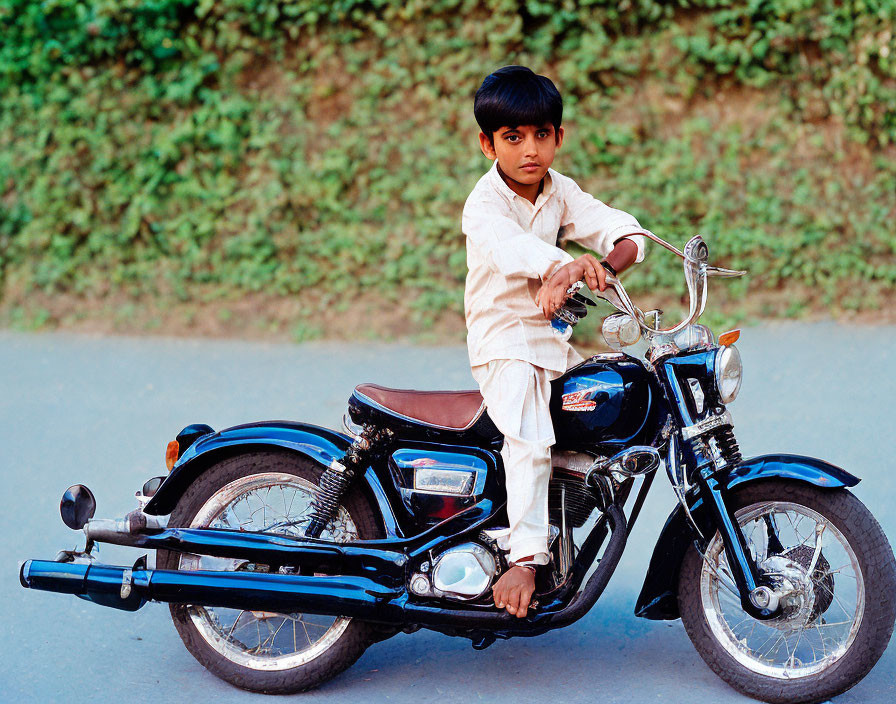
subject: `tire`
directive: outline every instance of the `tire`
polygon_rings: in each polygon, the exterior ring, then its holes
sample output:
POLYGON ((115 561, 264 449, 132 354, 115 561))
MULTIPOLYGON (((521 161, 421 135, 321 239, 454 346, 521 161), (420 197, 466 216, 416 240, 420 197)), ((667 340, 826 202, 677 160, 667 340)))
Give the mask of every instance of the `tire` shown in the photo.
MULTIPOLYGON (((189 652, 211 673, 242 689, 265 693, 280 694, 301 692, 318 686, 352 665, 372 642, 383 638, 373 627, 356 619, 198 607, 171 603, 170 610, 174 625, 189 652), (276 652, 282 646, 289 651, 289 627, 292 631, 293 652, 276 652), (253 625, 258 633, 256 642, 252 640, 253 625)), ((188 487, 173 510, 168 524, 172 527, 228 526, 235 517, 243 526, 250 515, 249 531, 264 528, 296 536, 303 535, 308 510, 293 509, 297 500, 304 504, 308 493, 316 489, 323 469, 304 457, 285 451, 266 451, 229 457, 209 467, 188 487), (274 523, 277 513, 268 505, 263 512, 252 508, 259 502, 278 503, 277 491, 283 498, 282 522, 274 523)), ((337 516, 321 537, 332 537, 338 522, 344 529, 335 539, 371 539, 383 536, 378 519, 365 495, 356 487, 344 497, 337 516)), ((235 569, 237 562, 159 550, 157 554, 158 569, 235 569)))
POLYGON ((896 620, 896 565, 891 547, 878 522, 856 497, 844 489, 823 489, 803 483, 771 480, 747 486, 732 493, 735 514, 761 570, 779 580, 777 589, 787 591, 785 615, 771 624, 752 619, 741 610, 742 622, 738 623, 739 599, 730 596, 720 580, 727 568, 718 531, 705 552, 719 574, 715 575, 692 545, 681 565, 678 596, 682 622, 697 651, 712 670, 739 692, 772 703, 822 702, 853 687, 870 671, 886 649, 896 620), (848 564, 841 569, 833 562, 846 556, 848 564), (769 526, 774 524, 779 540, 776 546, 769 526), (815 539, 820 528, 822 538, 818 551, 815 539))

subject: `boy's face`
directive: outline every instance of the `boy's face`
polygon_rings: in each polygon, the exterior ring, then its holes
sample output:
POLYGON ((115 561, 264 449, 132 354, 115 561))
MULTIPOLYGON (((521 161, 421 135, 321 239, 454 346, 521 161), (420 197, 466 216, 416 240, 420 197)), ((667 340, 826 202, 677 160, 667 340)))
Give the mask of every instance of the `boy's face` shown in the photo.
POLYGON ((539 183, 553 162, 556 151, 562 144, 563 127, 556 129, 549 123, 544 125, 504 126, 494 132, 491 140, 484 132, 479 135, 481 148, 486 157, 493 160, 497 159, 500 169, 505 176, 521 184, 530 185, 539 183))

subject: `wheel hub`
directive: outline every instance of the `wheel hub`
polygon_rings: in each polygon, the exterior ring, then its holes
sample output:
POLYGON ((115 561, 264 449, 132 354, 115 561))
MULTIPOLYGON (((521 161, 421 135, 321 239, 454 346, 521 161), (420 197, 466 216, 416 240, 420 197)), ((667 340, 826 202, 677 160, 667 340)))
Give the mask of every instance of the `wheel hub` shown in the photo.
POLYGON ((769 557, 759 565, 760 572, 764 575, 781 609, 781 615, 766 622, 779 630, 793 630, 805 627, 809 622, 815 601, 814 586, 805 569, 798 563, 782 555, 775 555, 769 557))
POLYGON ((829 565, 821 554, 818 559, 811 577, 808 570, 814 555, 814 550, 805 544, 790 549, 783 554, 769 556, 757 566, 766 579, 772 591, 771 599, 780 605, 781 615, 766 622, 771 626, 783 630, 796 630, 804 628, 816 620, 831 605, 834 585, 833 576, 828 573, 829 565))

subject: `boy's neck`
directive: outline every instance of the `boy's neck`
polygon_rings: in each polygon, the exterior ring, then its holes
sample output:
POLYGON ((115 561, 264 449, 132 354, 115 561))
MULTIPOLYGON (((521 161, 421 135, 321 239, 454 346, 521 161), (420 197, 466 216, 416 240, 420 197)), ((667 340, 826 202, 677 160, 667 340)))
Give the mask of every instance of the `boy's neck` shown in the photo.
POLYGON ((517 181, 509 177, 503 172, 498 163, 497 170, 502 179, 509 188, 516 194, 526 199, 534 204, 537 198, 541 193, 544 187, 544 177, 539 182, 532 184, 525 184, 517 181))

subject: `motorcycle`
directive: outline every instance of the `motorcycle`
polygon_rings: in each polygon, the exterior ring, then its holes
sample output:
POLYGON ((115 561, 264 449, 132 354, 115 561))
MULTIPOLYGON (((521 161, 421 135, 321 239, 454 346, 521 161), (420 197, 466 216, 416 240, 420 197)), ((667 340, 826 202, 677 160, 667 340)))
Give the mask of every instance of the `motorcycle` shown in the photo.
MULTIPOLYGON (((188 650, 209 671, 238 687, 268 693, 292 693, 315 687, 346 669, 374 642, 423 628, 470 639, 476 650, 510 637, 533 636, 572 624, 590 610, 609 583, 656 474, 666 473, 678 501, 659 535, 635 609, 638 618, 680 620, 707 665, 739 692, 770 702, 818 702, 843 692, 864 678, 886 649, 896 620, 896 563, 887 538, 867 508, 848 490, 860 480, 843 469, 813 457, 779 454, 742 458, 728 407, 740 390, 743 371, 734 330, 717 338, 697 321, 706 306, 708 277, 744 274, 708 265, 708 247, 698 235, 681 250, 651 234, 649 238, 681 257, 690 298, 688 315, 673 327, 661 328, 662 311, 640 311, 616 276, 608 274, 606 291, 593 293, 617 309, 603 321, 602 333, 614 352, 594 355, 553 382, 550 403, 556 438, 549 491, 550 561, 536 573, 536 593, 527 615, 520 619, 494 607, 490 588, 509 564, 489 532, 507 525, 500 434, 490 419, 478 391, 412 391, 362 384, 352 392, 343 433, 300 422, 257 422, 216 431, 204 423, 186 426, 166 447, 167 474, 148 480, 137 494, 139 507, 121 519, 95 519, 96 501, 88 487, 75 484, 64 493, 59 509, 66 525, 87 535, 84 549, 60 552, 54 560, 27 560, 19 570, 23 587, 71 594, 104 606, 133 611, 149 601, 168 602, 173 623, 188 650), (98 541, 155 550, 155 564, 144 554, 131 567, 100 564, 92 553, 98 541), (648 343, 644 360, 622 352, 642 338, 648 343)), ((578 285, 552 323, 565 336, 594 303, 578 285)))

